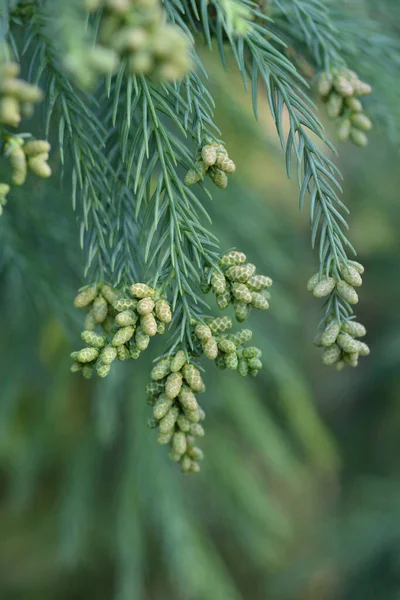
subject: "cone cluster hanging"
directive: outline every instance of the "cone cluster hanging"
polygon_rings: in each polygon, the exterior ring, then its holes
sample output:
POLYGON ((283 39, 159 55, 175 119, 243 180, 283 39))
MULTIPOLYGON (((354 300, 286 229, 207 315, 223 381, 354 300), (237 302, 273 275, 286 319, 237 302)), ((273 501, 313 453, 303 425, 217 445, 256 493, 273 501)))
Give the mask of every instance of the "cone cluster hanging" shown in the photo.
POLYGON ((337 120, 337 133, 339 141, 345 141, 350 138, 357 145, 363 147, 367 145, 368 141, 366 133, 372 129, 372 123, 368 117, 363 113, 363 106, 359 98, 371 93, 372 89, 370 85, 362 81, 358 78, 357 74, 349 70, 338 70, 330 72, 324 72, 319 75, 317 81, 317 89, 323 100, 327 106, 327 112, 329 117, 337 120))
POLYGON ((335 365, 335 368, 340 371, 347 365, 353 367, 357 367, 359 357, 369 355, 370 351, 368 345, 355 338, 366 336, 366 330, 363 325, 352 320, 347 320, 339 324, 337 320, 332 318, 326 322, 325 327, 322 332, 320 332, 315 341, 316 345, 323 348, 322 363, 326 365, 335 365))
POLYGON ((144 283, 135 283, 130 286, 129 291, 132 297, 127 297, 106 284, 89 286, 81 291, 75 299, 74 303, 77 308, 84 308, 88 309, 81 338, 88 345, 79 351, 73 352, 71 356, 74 361, 71 371, 81 371, 86 378, 90 378, 94 367, 99 377, 106 377, 110 371, 111 365, 115 359, 122 360, 137 359, 148 346, 153 335, 164 333, 166 324, 170 322, 172 318, 170 306, 166 299, 162 297, 161 293, 144 283), (100 326, 103 332, 99 334, 95 331, 100 326))
POLYGON ((226 332, 232 328, 232 319, 226 316, 208 320, 206 324, 198 322, 194 328, 194 335, 197 339, 201 347, 198 350, 197 355, 202 353, 210 360, 214 360, 216 365, 220 369, 236 370, 243 376, 250 374, 255 377, 262 367, 261 358, 262 352, 258 348, 244 346, 252 339, 252 331, 248 329, 243 329, 233 334, 226 332))
POLYGON ((19 186, 23 185, 27 177, 28 169, 41 178, 46 178, 50 177, 52 172, 50 167, 47 162, 51 146, 46 140, 31 140, 26 143, 24 138, 17 136, 8 136, 4 148, 4 154, 9 159, 12 169, 11 179, 14 184, 19 186))
POLYGON ((169 444, 171 461, 180 462, 182 470, 186 473, 200 471, 198 460, 203 459, 203 453, 195 444, 195 438, 203 438, 204 430, 200 422, 204 420, 205 415, 196 398, 196 394, 204 392, 205 388, 200 372, 183 350, 179 350, 176 354, 161 359, 153 368, 151 374, 152 381, 146 388, 148 399, 153 408, 153 418, 149 421, 149 426, 158 429, 158 443, 163 444, 169 444))
POLYGON ((358 304, 358 295, 355 288, 362 286, 362 275, 364 268, 361 264, 354 261, 348 261, 348 263, 340 265, 340 272, 341 278, 330 276, 321 278, 319 273, 315 273, 308 282, 307 287, 308 291, 312 292, 316 298, 322 298, 328 296, 334 291, 346 302, 352 305, 358 304))
POLYGON ((17 62, 4 62, 0 67, 0 124, 14 127, 18 127, 23 116, 32 116, 34 105, 43 99, 43 92, 38 86, 30 84, 19 78, 20 68, 17 62))
POLYGON ((240 323, 247 319, 252 308, 260 310, 268 310, 270 294, 266 289, 272 285, 272 279, 263 275, 257 275, 255 265, 246 262, 246 255, 238 251, 229 251, 222 256, 220 260, 220 270, 214 270, 211 272, 209 285, 205 287, 205 291, 211 289, 215 294, 218 307, 222 310, 226 308, 231 304, 234 309, 236 318, 240 323))
POLYGON ((229 157, 226 148, 221 144, 216 142, 212 142, 203 146, 196 155, 195 164, 195 168, 189 169, 184 178, 184 183, 189 186, 194 184, 205 178, 205 174, 209 176, 216 186, 222 189, 226 188, 228 183, 228 174, 233 174, 237 168, 234 163, 229 157))
MULTIPOLYGON (((333 309, 332 313, 325 321, 323 329, 318 335, 315 341, 316 345, 324 348, 322 359, 323 364, 336 366, 337 370, 341 370, 346 364, 353 367, 357 366, 359 356, 367 356, 369 352, 368 345, 354 338, 366 336, 366 328, 361 324, 349 319, 344 319, 339 322, 333 309)), ((319 273, 314 274, 310 279, 307 286, 309 291, 317 298, 322 298, 334 293, 343 301, 353 305, 358 303, 358 295, 355 289, 363 284, 361 276, 365 269, 359 262, 349 261, 346 265, 342 264, 340 268, 341 279, 331 277, 320 278, 319 273)))
MULTIPOLYGON (((86 58, 88 67, 92 69, 94 73, 93 77, 88 74, 88 85, 92 84, 96 74, 113 73, 119 66, 121 59, 126 59, 129 73, 141 74, 165 81, 173 81, 184 76, 191 69, 190 46, 189 40, 179 27, 173 24, 165 23, 165 14, 160 0, 142 0, 138 2, 134 0, 86 0, 85 4, 90 13, 103 8, 99 31, 98 45, 89 50, 86 58)), ((73 62, 69 65, 79 73, 80 65, 73 62)))

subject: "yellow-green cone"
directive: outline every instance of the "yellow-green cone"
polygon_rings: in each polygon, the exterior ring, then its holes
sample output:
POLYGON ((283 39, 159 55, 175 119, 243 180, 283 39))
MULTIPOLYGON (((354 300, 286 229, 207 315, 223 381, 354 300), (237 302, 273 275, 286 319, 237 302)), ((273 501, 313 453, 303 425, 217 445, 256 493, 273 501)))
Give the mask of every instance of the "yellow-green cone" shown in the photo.
POLYGON ((138 303, 137 307, 137 311, 140 315, 144 316, 150 314, 153 310, 155 306, 155 305, 154 301, 150 298, 142 298, 138 303))
POLYGON ((186 363, 186 356, 184 351, 183 350, 179 350, 172 359, 171 362, 171 372, 175 373, 176 372, 180 371, 182 368, 186 363))
POLYGON ((155 312, 157 317, 160 321, 164 323, 168 323, 172 320, 172 316, 171 309, 169 304, 166 300, 162 299, 160 299, 156 302, 155 307, 155 312))
POLYGON ((133 326, 126 326, 128 327, 123 327, 117 331, 112 340, 112 346, 117 347, 123 344, 124 344, 130 340, 134 334, 135 330, 133 326))
POLYGON ((97 296, 93 303, 92 312, 95 319, 97 323, 102 323, 107 316, 108 310, 108 304, 106 300, 101 296, 97 296))
POLYGON ((222 266, 235 266, 240 265, 246 262, 246 256, 243 252, 235 251, 237 250, 233 250, 226 253, 221 257, 220 262, 222 266))
POLYGON ((157 323, 153 314, 152 312, 141 317, 140 322, 142 328, 145 333, 146 334, 151 337, 157 334, 157 323))

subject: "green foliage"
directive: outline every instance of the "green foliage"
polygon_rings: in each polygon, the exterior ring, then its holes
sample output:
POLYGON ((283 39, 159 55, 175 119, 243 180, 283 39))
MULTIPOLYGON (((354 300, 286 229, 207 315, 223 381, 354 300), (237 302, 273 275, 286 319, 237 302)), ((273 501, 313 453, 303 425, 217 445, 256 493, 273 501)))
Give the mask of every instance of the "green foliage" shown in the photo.
MULTIPOLYGON (((2 182, 10 179, 8 139, 22 140, 24 158, 36 174, 45 173, 46 148, 34 157, 30 151, 45 137, 52 143, 50 179, 43 181, 29 176, 21 189, 1 187, 0 256, 0 319, 5 343, 1 350, 0 463, 15 510, 25 506, 41 491, 35 501, 45 513, 54 509, 51 537, 58 528, 62 567, 43 556, 57 580, 65 565, 78 570, 98 597, 206 599, 247 597, 251 582, 256 582, 255 598, 319 597, 301 583, 333 562, 339 571, 346 560, 330 544, 336 526, 339 541, 350 523, 345 539, 349 569, 357 572, 350 553, 358 553, 360 562, 372 563, 383 516, 373 533, 359 523, 355 506, 320 531, 315 514, 330 512, 329 483, 338 486, 336 447, 315 411, 310 383, 301 365, 312 371, 306 348, 313 327, 295 287, 309 277, 309 256, 285 199, 294 189, 282 181, 281 158, 264 129, 267 102, 285 155, 287 171, 296 170, 300 188, 300 207, 310 204, 312 245, 318 248, 319 267, 311 291, 326 300, 319 339, 325 364, 354 365, 369 349, 359 338, 366 329, 351 318, 361 278, 346 231, 350 218, 340 196, 339 172, 332 160, 332 148, 309 98, 308 83, 316 84, 316 73, 352 69, 374 87, 364 109, 378 130, 398 140, 398 85, 396 76, 400 56, 394 23, 385 22, 389 1, 372 10, 368 2, 322 2, 307 0, 273 0, 261 8, 247 1, 178 2, 166 0, 158 25, 182 30, 192 57, 179 80, 162 70, 154 41, 154 71, 137 68, 137 54, 117 45, 121 31, 106 41, 100 37, 104 14, 108 19, 118 3, 111 0, 99 11, 86 16, 84 2, 1 2, 0 6, 3 62, 21 62, 21 80, 44 91, 44 101, 30 122, 23 118, 21 131, 3 122, 2 182), (204 434, 193 398, 208 385, 204 400, 207 416, 205 472, 196 483, 183 479, 154 444, 154 432, 143 427, 150 414, 141 396, 150 371, 154 380, 149 396, 160 443, 171 443, 170 457, 186 471, 196 471, 202 454, 192 439, 204 434), (230 329, 233 321, 216 310, 228 308, 239 320, 269 307, 270 278, 259 274, 242 253, 220 249, 242 247, 261 270, 275 279, 270 312, 251 315, 250 329, 230 329), (75 305, 88 310, 82 333, 82 349, 73 355, 72 369, 83 374, 69 377, 68 346, 77 347, 79 324, 70 304, 85 272, 87 283, 75 305), (233 64, 250 90, 259 126, 251 125, 233 64), (155 341, 138 363, 119 364, 129 358, 137 359, 155 333, 167 331, 165 348, 155 341), (92 584, 88 556, 104 568, 104 588, 92 584), (140 280, 152 286, 133 298, 128 287, 140 280), (116 64, 108 63, 93 42, 118 55, 116 64), (202 354, 209 358, 207 373, 197 371, 202 354), (211 287, 216 296, 217 309, 205 291, 211 287), (217 49, 228 73, 217 68, 217 49), (193 188, 184 184, 186 172, 192 173, 193 188), (150 360, 158 353, 162 357, 151 370, 150 360), (149 569, 158 571, 152 583, 146 574, 149 569), (318 558, 311 538, 318 533, 318 558), (188 360, 196 364, 196 371, 188 372, 188 360), (269 159, 260 149, 266 142, 269 159), (64 192, 56 184, 61 174, 64 192), (221 190, 210 185, 206 173, 221 190), (202 48, 202 38, 213 51, 202 48), (371 44, 360 43, 368 34, 371 44)), ((392 333, 386 334, 373 361, 387 361, 376 395, 396 395, 394 366, 398 352, 392 333)), ((366 268, 364 298, 373 303, 381 270, 367 254, 375 235, 352 222, 366 268)), ((327 373, 318 387, 320 399, 341 398, 341 384, 327 373)), ((377 374, 360 366, 362 376, 346 374, 361 399, 377 374)), ((358 202, 373 186, 356 187, 354 212, 362 217, 365 207, 358 202)), ((377 140, 374 134, 372 150, 355 150, 348 160, 370 160, 377 140)), ((358 597, 341 586, 330 585, 333 597, 358 597)), ((389 331, 395 324, 377 302, 375 307, 389 331)), ((366 516, 381 511, 372 498, 362 506, 366 516)), ((352 118, 361 133, 368 121, 352 118)), ((372 322, 360 301, 363 322, 372 322)), ((343 162, 350 188, 353 174, 343 162)), ((388 496, 397 498, 397 491, 388 485, 388 496)), ((6 578, 6 592, 16 586, 6 578)), ((369 491, 380 485, 371 479, 369 491)))

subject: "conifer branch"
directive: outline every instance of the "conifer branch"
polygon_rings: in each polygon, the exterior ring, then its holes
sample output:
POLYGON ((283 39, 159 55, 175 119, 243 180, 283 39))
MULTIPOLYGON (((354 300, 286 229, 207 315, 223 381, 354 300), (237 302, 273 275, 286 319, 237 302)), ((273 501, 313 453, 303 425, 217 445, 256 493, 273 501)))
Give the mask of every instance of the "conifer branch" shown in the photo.
MULTIPOLYGON (((249 77, 251 81, 254 113, 258 115, 257 97, 259 78, 265 84, 270 108, 282 146, 285 151, 287 173, 291 176, 292 157, 294 153, 297 164, 297 176, 300 188, 299 206, 302 210, 307 193, 310 198, 310 217, 312 246, 319 246, 320 278, 332 275, 339 277, 340 265, 348 262, 348 252, 356 253, 345 233, 348 227, 344 215, 348 212, 338 195, 341 190, 339 181, 340 173, 336 166, 319 148, 310 136, 309 132, 313 133, 331 150, 332 146, 323 133, 323 127, 313 112, 311 104, 303 90, 306 84, 292 64, 279 49, 284 47, 283 41, 271 30, 267 27, 265 16, 252 6, 251 11, 254 21, 249 21, 249 31, 242 36, 235 37, 231 35, 226 16, 219 3, 212 3, 217 15, 215 20, 210 20, 207 13, 202 13, 201 22, 207 39, 209 29, 217 40, 222 60, 224 60, 223 49, 224 40, 228 39, 246 87, 249 77), (284 109, 288 112, 290 129, 288 135, 284 135, 283 118, 284 109), (263 20, 262 26, 257 20, 263 20)), ((351 306, 337 298, 336 292, 333 291, 327 310, 333 309, 340 319, 351 315, 351 306)), ((190 11, 190 6, 186 3, 186 10, 190 11)))
POLYGON ((213 265, 217 257, 218 239, 203 226, 202 219, 210 219, 197 195, 183 184, 181 172, 193 166, 192 154, 172 130, 172 123, 181 129, 181 133, 185 131, 179 114, 174 113, 178 99, 173 88, 164 88, 168 95, 161 96, 159 87, 142 77, 134 79, 136 109, 140 117, 136 132, 136 143, 132 149, 127 163, 136 165, 133 176, 137 215, 142 213, 145 226, 145 241, 144 259, 148 267, 156 270, 152 280, 152 286, 161 285, 172 288, 174 317, 180 328, 180 339, 191 343, 190 320, 200 314, 205 304, 198 291, 205 265, 213 265), (160 115, 167 115, 167 123, 160 115), (154 188, 150 185, 154 176, 154 188))
POLYGON ((93 109, 90 98, 74 89, 66 74, 60 65, 60 60, 53 39, 49 34, 49 19, 45 13, 35 8, 26 32, 26 40, 23 53, 31 52, 30 77, 41 84, 46 91, 46 111, 44 125, 47 136, 54 119, 58 119, 58 137, 61 163, 65 171, 70 161, 72 165, 72 199, 74 210, 78 204, 80 219, 80 233, 81 245, 85 252, 86 260, 85 274, 92 279, 107 279, 110 270, 107 231, 109 227, 107 211, 110 190, 109 179, 112 174, 103 152, 105 132, 93 109))

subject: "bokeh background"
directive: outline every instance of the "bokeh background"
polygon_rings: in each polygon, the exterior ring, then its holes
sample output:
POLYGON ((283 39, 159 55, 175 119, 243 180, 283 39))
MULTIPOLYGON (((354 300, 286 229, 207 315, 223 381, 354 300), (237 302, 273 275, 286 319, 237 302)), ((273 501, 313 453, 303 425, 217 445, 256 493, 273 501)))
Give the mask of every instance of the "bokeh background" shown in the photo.
POLYGON ((238 169, 227 190, 215 193, 208 207, 223 250, 234 246, 246 252, 250 261, 274 279, 270 312, 250 317, 255 343, 263 349, 264 368, 257 379, 243 378, 207 366, 204 406, 207 412, 204 462, 200 475, 183 476, 145 425, 150 413, 143 391, 152 362, 163 349, 163 339, 134 363, 117 365, 106 380, 86 381, 69 373, 69 354, 78 343, 83 315, 71 307, 75 292, 82 283, 82 259, 78 242, 78 226, 72 211, 67 177, 61 190, 56 176, 45 182, 32 178, 24 188, 13 193, 0 221, 0 597, 6 600, 167 600, 400 600, 400 250, 399 155, 385 134, 375 131, 366 150, 342 144, 338 161, 344 175, 344 194, 350 210, 351 238, 366 269, 357 316, 366 325, 371 353, 357 368, 338 373, 320 365, 320 352, 312 343, 322 307, 304 288, 317 263, 311 250, 307 210, 299 215, 297 183, 286 180, 283 155, 264 98, 260 97, 260 122, 254 122, 250 101, 233 69, 224 73, 213 58, 205 53, 212 91, 217 102, 216 120, 238 169))

